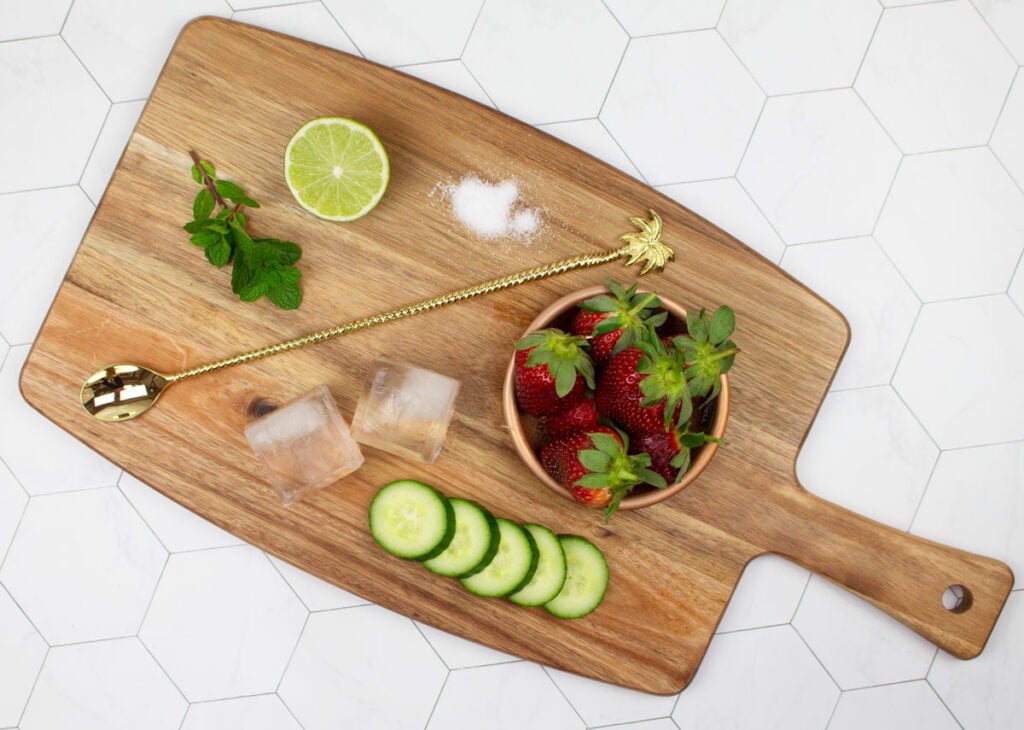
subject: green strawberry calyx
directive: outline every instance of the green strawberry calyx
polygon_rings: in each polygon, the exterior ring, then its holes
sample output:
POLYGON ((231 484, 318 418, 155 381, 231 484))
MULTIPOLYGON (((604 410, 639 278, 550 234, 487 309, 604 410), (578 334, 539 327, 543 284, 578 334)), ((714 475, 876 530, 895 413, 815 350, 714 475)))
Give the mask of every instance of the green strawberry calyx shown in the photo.
POLYGON ((664 427, 668 430, 689 420, 692 414, 692 393, 686 376, 687 362, 682 351, 675 347, 666 347, 665 343, 657 336, 652 325, 645 337, 636 343, 642 354, 637 366, 637 372, 645 377, 639 381, 639 387, 643 397, 639 405, 646 407, 652 407, 664 403, 664 427))
POLYGON ((591 489, 610 489, 613 498, 605 508, 605 521, 617 510, 623 497, 639 484, 645 483, 660 489, 667 487, 667 482, 661 475, 650 469, 651 457, 649 453, 628 454, 627 437, 620 433, 619 439, 608 433, 592 432, 587 434, 593 445, 593 449, 582 449, 577 454, 580 464, 590 472, 578 479, 573 485, 591 489))
POLYGON ((687 429, 675 431, 675 439, 680 451, 673 457, 669 463, 676 471, 677 479, 683 475, 690 467, 692 450, 710 442, 725 445, 725 441, 709 434, 701 432, 691 432, 687 429))
POLYGON ((720 375, 729 371, 739 350, 731 338, 735 328, 735 316, 732 309, 723 304, 710 317, 703 308, 697 313, 687 312, 687 333, 673 338, 673 343, 686 359, 685 375, 693 397, 704 396, 711 399, 717 396, 721 389, 720 375))
POLYGON ((604 282, 610 294, 601 294, 587 299, 580 303, 580 308, 593 312, 607 314, 605 318, 595 326, 592 336, 595 337, 619 330, 623 331, 612 350, 613 356, 635 343, 638 337, 643 335, 649 325, 659 327, 667 320, 668 313, 660 309, 663 305, 655 292, 637 293, 638 286, 636 282, 627 290, 621 283, 609 277, 604 282))
POLYGON ((527 368, 546 364, 550 374, 555 381, 556 394, 560 397, 565 397, 575 385, 577 374, 583 377, 585 383, 592 390, 595 386, 595 369, 588 353, 589 343, 586 338, 568 333, 556 328, 548 328, 526 335, 515 344, 516 350, 530 350, 526 360, 527 368))

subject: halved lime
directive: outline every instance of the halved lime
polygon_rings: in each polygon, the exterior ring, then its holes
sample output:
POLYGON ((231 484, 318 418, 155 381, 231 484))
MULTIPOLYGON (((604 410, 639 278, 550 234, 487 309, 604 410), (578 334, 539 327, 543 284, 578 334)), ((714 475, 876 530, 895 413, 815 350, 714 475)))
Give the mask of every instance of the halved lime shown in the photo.
POLYGON ((336 221, 350 221, 362 217, 375 207, 385 192, 389 179, 389 163, 386 151, 375 133, 362 123, 343 117, 321 117, 309 121, 298 130, 288 143, 285 153, 285 176, 289 189, 301 206, 318 217, 336 221))

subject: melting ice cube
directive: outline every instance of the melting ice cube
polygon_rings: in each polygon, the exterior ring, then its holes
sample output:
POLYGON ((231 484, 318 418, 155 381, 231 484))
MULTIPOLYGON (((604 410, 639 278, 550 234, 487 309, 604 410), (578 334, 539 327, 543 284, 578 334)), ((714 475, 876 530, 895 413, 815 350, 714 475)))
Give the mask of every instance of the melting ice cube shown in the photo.
POLYGON ((288 505, 312 491, 328 486, 358 468, 363 462, 362 454, 326 385, 321 385, 311 391, 252 422, 245 429, 246 438, 262 464, 272 485, 277 491, 283 503, 288 505))
POLYGON ((358 442, 401 456, 430 463, 439 455, 454 408, 454 403, 460 384, 458 380, 412 365, 385 360, 375 360, 371 365, 362 389, 353 420, 353 435, 358 442))

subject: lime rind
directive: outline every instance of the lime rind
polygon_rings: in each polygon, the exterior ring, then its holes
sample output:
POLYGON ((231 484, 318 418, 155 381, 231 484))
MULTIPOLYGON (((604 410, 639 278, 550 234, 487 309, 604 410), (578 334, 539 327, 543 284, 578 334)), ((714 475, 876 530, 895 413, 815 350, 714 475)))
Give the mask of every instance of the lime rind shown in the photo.
POLYGON ((363 217, 378 204, 387 188, 390 171, 387 153, 374 132, 362 123, 344 117, 320 117, 307 122, 294 134, 285 151, 285 176, 290 192, 304 209, 321 218, 334 221, 350 221, 363 217))

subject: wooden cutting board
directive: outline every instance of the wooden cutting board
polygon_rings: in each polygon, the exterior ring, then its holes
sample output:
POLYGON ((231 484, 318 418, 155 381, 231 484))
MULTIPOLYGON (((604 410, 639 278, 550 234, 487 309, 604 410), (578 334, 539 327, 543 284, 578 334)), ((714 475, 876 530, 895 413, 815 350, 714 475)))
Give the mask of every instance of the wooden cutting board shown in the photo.
POLYGON ((187 25, 174 48, 25 364, 20 385, 27 400, 47 417, 155 489, 245 540, 361 596, 441 629, 544 664, 653 693, 675 693, 691 681, 746 563, 764 553, 778 553, 850 589, 958 657, 981 652, 1013 582, 1004 564, 912 537, 830 504, 805 491, 795 480, 794 460, 848 342, 848 326, 831 306, 739 242, 659 193, 552 137, 457 95, 349 55, 230 21, 204 18, 187 25), (648 208, 659 212, 677 259, 662 273, 645 276, 645 285, 691 306, 733 306, 742 353, 733 371, 728 444, 695 484, 665 504, 616 516, 605 525, 599 512, 563 501, 539 483, 516 457, 501 412, 501 381, 516 338, 539 310, 559 296, 614 276, 630 282, 634 274, 615 263, 534 283, 176 385, 150 412, 132 421, 109 425, 89 417, 78 402, 82 381, 102 365, 125 360, 172 372, 561 258, 612 248, 648 208), (408 476, 478 500, 496 514, 590 537, 605 551, 613 578, 604 604, 589 617, 569 622, 498 600, 473 597, 453 582, 385 554, 372 542, 365 523, 368 503, 379 485, 408 476), (376 355, 405 360, 461 379, 457 410, 441 459, 428 467, 365 448, 366 463, 357 473, 289 509, 279 503, 242 435, 246 423, 270 403, 282 403, 325 382, 349 420, 370 361, 376 355), (229 292, 228 272, 212 268, 180 228, 191 213, 190 148, 264 204, 249 217, 252 232, 302 244, 305 301, 299 311, 281 312, 266 303, 242 304, 229 292), (393 180, 380 206, 360 221, 344 224, 315 220, 293 201, 282 178, 283 149, 297 127, 317 115, 353 116, 376 130, 390 154, 393 180), (532 240, 481 240, 456 219, 443 190, 469 174, 491 182, 516 180, 524 204, 539 211, 542 225, 532 240), (970 598, 956 611, 945 610, 940 597, 949 585, 963 585, 970 598))

